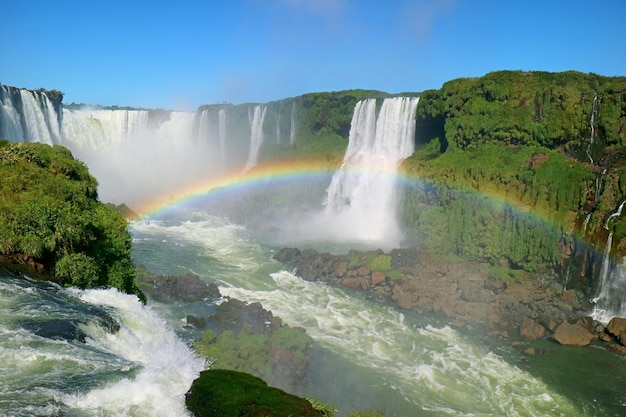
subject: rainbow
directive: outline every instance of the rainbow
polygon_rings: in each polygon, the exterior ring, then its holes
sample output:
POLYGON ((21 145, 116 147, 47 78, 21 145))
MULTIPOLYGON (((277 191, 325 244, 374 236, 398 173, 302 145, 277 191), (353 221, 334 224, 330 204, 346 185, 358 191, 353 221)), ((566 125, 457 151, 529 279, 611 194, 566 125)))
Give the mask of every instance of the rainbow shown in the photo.
POLYGON ((230 171, 220 175, 207 178, 188 184, 174 192, 170 192, 167 196, 158 196, 134 209, 143 217, 151 217, 173 210, 182 205, 206 197, 206 196, 236 189, 252 188, 275 181, 295 180, 299 178, 330 176, 338 168, 328 163, 321 163, 317 161, 282 161, 258 165, 248 172, 242 172, 242 170, 230 171))
MULTIPOLYGON (((143 217, 153 217, 174 210, 186 204, 211 196, 218 197, 220 193, 249 188, 253 188, 270 183, 316 177, 330 177, 338 168, 338 163, 333 164, 327 161, 311 160, 293 160, 266 163, 258 165, 248 172, 244 172, 240 169, 227 172, 220 175, 198 180, 164 196, 158 196, 134 209, 143 217)), ((517 200, 506 195, 501 191, 487 189, 479 191, 472 189, 457 188, 461 191, 467 191, 469 195, 487 198, 495 204, 503 204, 511 207, 518 212, 530 214, 539 221, 555 226, 555 220, 549 212, 540 211, 524 205, 517 200)), ((417 184, 429 182, 417 175, 404 172, 394 173, 373 171, 381 175, 391 175, 401 183, 417 184)), ((351 173, 358 174, 361 172, 353 169, 351 173)), ((368 173, 372 173, 372 169, 368 169, 368 173)))

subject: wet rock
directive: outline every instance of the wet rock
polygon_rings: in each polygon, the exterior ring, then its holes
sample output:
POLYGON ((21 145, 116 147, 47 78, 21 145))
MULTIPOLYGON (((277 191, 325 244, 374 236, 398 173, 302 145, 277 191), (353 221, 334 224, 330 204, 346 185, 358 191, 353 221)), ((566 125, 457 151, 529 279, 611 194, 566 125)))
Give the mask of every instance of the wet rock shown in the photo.
POLYGON ((576 292, 572 290, 567 290, 563 292, 562 296, 562 300, 569 305, 576 309, 582 309, 583 307, 576 292))
POLYGON ((218 287, 213 283, 205 283, 199 276, 190 273, 180 276, 164 276, 150 273, 146 268, 141 266, 137 268, 137 284, 142 291, 150 297, 156 300, 164 302, 171 301, 187 301, 185 302, 200 301, 210 299, 217 299, 221 297, 218 287))
POLYGON ((583 346, 589 345, 594 336, 589 330, 579 324, 571 324, 567 322, 562 322, 555 330, 553 337, 562 345, 583 346))
POLYGON ((87 335, 81 330, 78 323, 70 320, 56 319, 50 319, 52 320, 40 321, 27 321, 22 324, 23 328, 30 331, 39 336, 42 337, 55 340, 79 341, 84 343, 87 335))
POLYGON ((536 355, 536 352, 534 348, 532 347, 528 347, 530 348, 526 348, 523 353, 528 356, 532 356, 536 355))
POLYGON ((380 284, 385 282, 386 274, 383 272, 378 271, 374 271, 371 275, 371 280, 372 286, 376 286, 380 284))
POLYGON ((527 340, 536 340, 540 339, 544 337, 546 333, 545 327, 531 319, 525 319, 520 327, 520 333, 521 337, 527 340))
POLYGON ((307 400, 287 393, 279 389, 271 387, 261 379, 245 373, 228 370, 213 369, 202 372, 199 377, 193 383, 185 398, 186 406, 197 417, 213 416, 228 417, 290 416, 297 417, 322 417, 327 414, 313 408, 312 404, 307 400))
POLYGON ((615 317, 610 320, 607 326, 606 330, 618 340, 622 345, 626 345, 626 318, 615 317))
POLYGON ((610 352, 624 356, 626 356, 626 347, 622 345, 614 343, 612 343, 607 346, 607 348, 610 352))

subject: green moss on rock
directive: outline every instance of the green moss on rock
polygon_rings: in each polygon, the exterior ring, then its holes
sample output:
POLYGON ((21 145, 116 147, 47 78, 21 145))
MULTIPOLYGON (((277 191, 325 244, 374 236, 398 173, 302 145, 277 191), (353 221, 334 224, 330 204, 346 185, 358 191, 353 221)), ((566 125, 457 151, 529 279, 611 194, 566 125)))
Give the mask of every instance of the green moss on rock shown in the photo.
POLYGON ((193 412, 196 417, 214 416, 227 417, 249 417, 264 416, 285 417, 289 416, 298 417, 324 417, 323 413, 315 409, 309 401, 287 393, 279 389, 270 387, 261 379, 248 374, 229 370, 219 370, 215 369, 202 372, 199 378, 194 381, 190 390, 186 396, 186 404, 189 410, 193 412))

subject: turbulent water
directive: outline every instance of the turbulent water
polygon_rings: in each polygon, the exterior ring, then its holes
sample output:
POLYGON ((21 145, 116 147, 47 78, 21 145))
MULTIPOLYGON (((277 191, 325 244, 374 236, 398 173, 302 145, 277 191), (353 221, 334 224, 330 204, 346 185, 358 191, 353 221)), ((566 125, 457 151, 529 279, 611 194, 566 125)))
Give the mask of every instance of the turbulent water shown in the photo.
MULTIPOLYGON (((294 228, 295 236, 283 236, 291 230, 273 224, 262 233, 229 220, 228 213, 208 213, 209 202, 177 207, 162 215, 133 222, 133 261, 159 274, 197 273, 208 282, 217 282, 223 295, 258 302, 291 325, 304 327, 314 340, 305 395, 338 405, 340 417, 358 408, 378 407, 389 416, 621 416, 626 414, 626 361, 598 348, 567 348, 546 340, 532 344, 539 354, 527 357, 507 343, 486 346, 479 334, 460 331, 370 298, 364 294, 304 281, 271 258, 281 240, 294 245, 331 245, 334 251, 346 251, 357 241, 397 244, 400 238, 393 219, 393 184, 388 177, 344 175, 340 172, 330 181, 325 210, 320 199, 316 227, 321 230, 325 218, 366 219, 350 228, 371 230, 382 212, 385 226, 374 236, 349 236, 341 225, 332 228, 338 237, 350 237, 351 245, 324 232, 312 240, 306 228, 294 228)), ((0 270, 0 416, 187 416, 183 396, 193 380, 208 365, 188 347, 199 333, 185 325, 186 315, 207 316, 216 308, 209 302, 140 305, 135 297, 108 290, 68 290, 0 270)), ((10 139, 66 144, 86 162, 101 184, 101 198, 116 195, 128 203, 150 191, 149 183, 174 188, 201 176, 212 175, 211 165, 222 167, 233 141, 228 127, 241 122, 220 109, 214 121, 205 113, 171 112, 152 127, 149 111, 64 111, 62 126, 48 98, 40 93, 20 92, 22 113, 18 112, 8 89, 0 85, 0 133, 10 139)), ((415 99, 387 99, 377 116, 373 100, 361 101, 355 110, 349 148, 344 161, 345 171, 359 171, 352 164, 390 168, 411 153, 415 99), (372 153, 387 157, 384 161, 372 160, 372 153)), ((249 124, 241 167, 256 165, 263 138, 264 106, 249 108, 249 124)), ((290 108, 290 144, 295 143, 295 101, 290 108)), ((276 219, 292 209, 272 200, 276 219)), ((308 188, 301 190, 308 197, 317 195, 308 188)), ((614 282, 614 273, 607 272, 607 282, 614 282)), ((280 140, 279 119, 275 139, 280 140)))
MULTIPOLYGON (((550 353, 526 358, 508 346, 485 346, 475 338, 428 319, 407 313, 358 293, 302 280, 271 258, 274 248, 251 239, 247 229, 201 210, 182 209, 162 218, 144 219, 132 225, 134 260, 155 272, 169 274, 195 272, 208 282, 217 282, 223 294, 249 301, 259 301, 290 325, 303 326, 315 341, 306 395, 338 406, 341 416, 358 408, 378 407, 390 416, 622 416, 626 406, 626 367, 623 360, 599 349, 562 348, 541 342, 536 349, 550 353)), ((184 326, 186 314, 207 315, 215 308, 207 302, 140 305, 134 297, 111 290, 66 290, 51 284, 38 283, 3 272, 0 276, 0 375, 0 416, 184 416, 184 393, 205 363, 193 355, 187 343, 199 335, 184 326)))
POLYGON ((67 290, 52 284, 38 283, 0 270, 0 376, 0 416, 188 416, 184 405, 184 394, 205 365, 154 311, 141 305, 134 296, 122 294, 114 290, 67 290))
MULTIPOLYGON (((362 294, 302 280, 272 260, 273 248, 251 240, 247 230, 224 219, 199 212, 180 212, 173 217, 136 222, 133 227, 135 258, 161 273, 176 274, 192 271, 209 281, 218 283, 222 294, 252 302, 257 300, 289 324, 304 327, 316 342, 306 395, 336 404, 343 413, 359 408, 378 407, 391 416, 562 416, 621 415, 625 410, 624 378, 616 377, 613 389, 608 382, 599 387, 595 382, 607 377, 601 363, 613 363, 616 369, 626 370, 623 360, 601 350, 580 349, 555 352, 528 359, 508 346, 487 347, 475 338, 435 322, 369 299, 362 294), (561 363, 564 352, 575 368, 561 363), (573 377, 578 381, 575 387, 566 386, 573 377)), ((186 311, 179 305, 163 313, 181 330, 186 311)), ((538 351, 554 351, 557 345, 538 345, 538 351)))

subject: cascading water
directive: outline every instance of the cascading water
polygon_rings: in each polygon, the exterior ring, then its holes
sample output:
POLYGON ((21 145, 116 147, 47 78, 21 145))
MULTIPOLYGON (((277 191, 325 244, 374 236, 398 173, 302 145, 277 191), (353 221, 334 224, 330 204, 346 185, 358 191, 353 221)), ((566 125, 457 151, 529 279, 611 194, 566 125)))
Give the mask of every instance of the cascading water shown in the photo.
POLYGON ((415 114, 418 98, 397 97, 385 99, 377 116, 375 99, 369 99, 358 102, 355 107, 351 124, 348 146, 341 167, 334 175, 328 188, 324 211, 316 228, 324 233, 335 233, 337 239, 375 243, 385 248, 397 247, 401 240, 401 233, 394 215, 396 208, 396 198, 395 175, 400 162, 414 152, 415 132, 415 114))
POLYGON ((290 145, 293 145, 295 142, 295 129, 296 121, 295 123, 296 113, 296 105, 295 100, 292 104, 291 114, 290 123, 290 145))
POLYGON ((86 290, 64 289, 53 284, 30 281, 0 269, 0 415, 13 417, 56 416, 78 417, 93 416, 109 417, 118 416, 153 417, 188 416, 184 402, 184 395, 191 383, 206 366, 154 311, 142 305, 135 296, 122 294, 113 289, 86 290))
POLYGON ((226 113, 225 109, 220 109, 218 112, 218 128, 219 140, 220 147, 219 149, 221 159, 225 156, 226 140, 226 113))
POLYGON ((597 115, 598 115, 599 102, 597 94, 595 95, 593 100, 591 116, 590 117, 590 137, 589 142, 586 148, 586 153, 588 157, 591 164, 595 166, 595 162, 592 156, 593 146, 595 139, 596 131, 595 133, 597 115))
POLYGON ((0 138, 7 139, 13 141, 19 141, 25 138, 21 122, 21 117, 13 101, 8 87, 0 84, 0 138))
POLYGON ((62 131, 64 140, 62 144, 73 150, 86 149, 90 151, 101 151, 116 148, 129 139, 148 132, 149 111, 140 110, 92 110, 88 109, 76 110, 70 110, 64 109, 62 131))
POLYGON ((5 86, 0 86, 0 138, 18 142, 22 141, 39 142, 49 144, 62 144, 62 139, 58 115, 51 101, 44 92, 10 88, 5 86), (15 91, 19 98, 14 99, 11 90, 15 91))
MULTIPOLYGON (((600 274, 600 285, 598 295, 592 300, 595 305, 592 314, 593 318, 605 324, 609 322, 612 317, 626 317, 626 258, 615 264, 611 262, 610 254, 612 245, 613 233, 610 231, 608 235, 603 257, 603 261, 600 274)), ((604 226, 605 230, 609 230, 611 222, 620 217, 626 203, 626 199, 621 202, 616 210, 607 217, 604 226)))
POLYGON ((267 107, 258 104, 254 109, 253 114, 249 113, 249 118, 251 130, 250 137, 250 146, 246 164, 244 168, 244 172, 248 171, 258 164, 259 151, 263 142, 263 124, 267 107))

